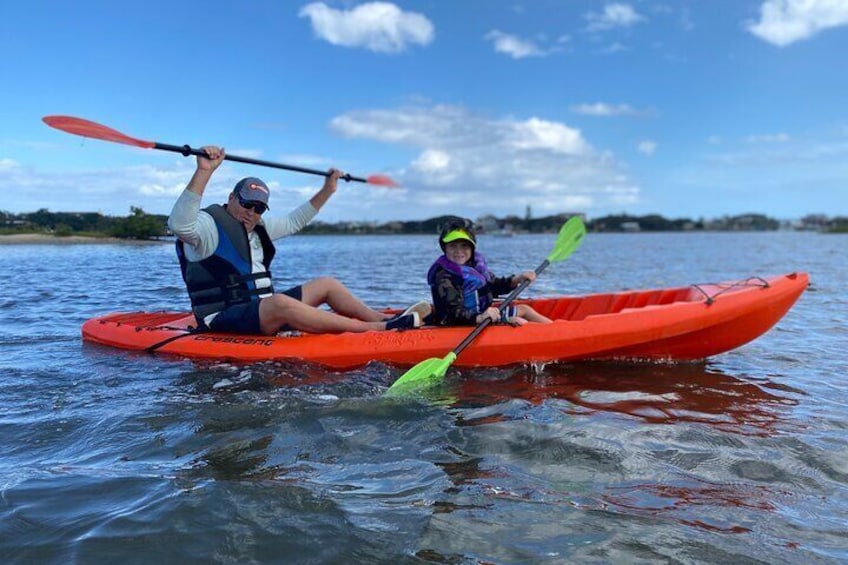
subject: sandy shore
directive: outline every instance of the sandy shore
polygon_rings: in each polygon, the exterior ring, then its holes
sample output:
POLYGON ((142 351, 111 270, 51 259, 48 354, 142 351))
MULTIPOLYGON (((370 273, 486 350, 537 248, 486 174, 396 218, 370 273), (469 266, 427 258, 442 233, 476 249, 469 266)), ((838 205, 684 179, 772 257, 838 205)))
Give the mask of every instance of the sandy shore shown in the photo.
POLYGON ((11 244, 45 244, 60 245, 83 244, 119 244, 146 245, 166 243, 172 243, 168 240, 133 240, 110 237, 68 236, 57 236, 45 234, 14 234, 12 235, 0 235, 0 245, 11 244))

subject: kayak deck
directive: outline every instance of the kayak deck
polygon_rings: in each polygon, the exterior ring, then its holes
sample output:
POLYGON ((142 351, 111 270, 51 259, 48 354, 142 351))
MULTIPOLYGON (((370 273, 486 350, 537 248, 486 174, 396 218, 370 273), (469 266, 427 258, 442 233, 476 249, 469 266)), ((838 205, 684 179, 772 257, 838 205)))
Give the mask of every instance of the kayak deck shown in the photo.
MULTIPOLYGON (((490 326, 455 361, 456 366, 499 366, 517 363, 567 361, 583 359, 636 359, 682 361, 701 359, 735 349, 766 332, 785 315, 810 283, 806 273, 793 273, 766 278, 754 277, 735 282, 693 285, 681 287, 520 300, 555 321, 551 324, 528 324, 522 327, 490 326)), ((402 366, 412 365, 430 357, 441 357, 456 346, 474 328, 470 327, 426 327, 413 330, 356 333, 261 336, 193 332, 195 318, 187 312, 137 312, 111 314, 86 321, 82 328, 83 340, 128 350, 158 352, 193 358, 226 359, 252 362, 274 359, 301 359, 340 369, 362 366, 374 360, 402 366)))

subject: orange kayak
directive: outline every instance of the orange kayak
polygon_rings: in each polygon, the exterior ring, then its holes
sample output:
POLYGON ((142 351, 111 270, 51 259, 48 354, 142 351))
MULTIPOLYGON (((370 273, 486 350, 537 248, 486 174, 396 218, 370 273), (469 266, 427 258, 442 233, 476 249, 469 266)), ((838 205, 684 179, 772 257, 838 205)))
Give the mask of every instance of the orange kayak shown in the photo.
MULTIPOLYGON (((542 298, 522 301, 555 321, 551 324, 528 324, 518 328, 505 325, 490 326, 456 359, 455 366, 500 366, 519 363, 569 361, 584 359, 655 360, 673 361, 701 359, 737 348, 766 332, 785 315, 810 283, 806 273, 793 273, 766 278, 754 277, 735 282, 690 285, 683 287, 542 298)), ((249 362, 275 359, 300 359, 339 369, 358 367, 374 360, 407 367, 428 358, 444 356, 468 335, 472 327, 427 327, 414 330, 358 333, 261 336, 193 332, 194 317, 186 312, 114 313, 86 321, 82 327, 83 340, 127 350, 152 351, 192 358, 222 359, 249 362)))

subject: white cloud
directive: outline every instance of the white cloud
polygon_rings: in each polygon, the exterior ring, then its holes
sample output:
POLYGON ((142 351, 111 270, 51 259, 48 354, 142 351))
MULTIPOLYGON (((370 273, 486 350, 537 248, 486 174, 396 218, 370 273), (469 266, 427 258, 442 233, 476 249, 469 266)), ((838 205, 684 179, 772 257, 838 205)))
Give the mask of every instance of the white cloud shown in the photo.
MULTIPOLYGON (((353 111, 333 118, 331 128, 344 136, 376 140, 418 150, 408 164, 388 173, 401 183, 402 190, 382 191, 393 200, 390 217, 401 218, 400 209, 421 218, 448 213, 459 213, 471 216, 487 213, 505 214, 523 210, 529 203, 539 214, 616 208, 639 201, 640 189, 622 173, 620 165, 609 154, 597 151, 583 136, 581 131, 566 124, 537 117, 518 119, 512 117, 488 118, 458 106, 438 105, 429 107, 413 107, 353 111)), ((343 204, 348 214, 368 214, 364 203, 351 198, 343 204)))
POLYGON ((278 156, 280 161, 286 163, 295 163, 302 166, 327 169, 332 166, 332 162, 327 157, 310 154, 286 154, 278 156))
POLYGON ((412 165, 417 169, 423 172, 438 172, 446 170, 450 164, 451 158, 446 152, 433 149, 426 149, 412 165))
POLYGON ((641 140, 637 145, 637 150, 641 153, 648 156, 652 156, 655 152, 657 147, 657 142, 650 140, 641 140))
POLYGON ((455 181, 459 172, 458 168, 452 166, 452 161, 451 157, 447 152, 435 149, 426 149, 411 164, 411 168, 414 174, 420 174, 427 175, 433 185, 447 185, 455 181))
MULTIPOLYGON (((740 212, 758 210, 773 216, 790 218, 809 213, 827 213, 831 215, 844 215, 845 208, 844 187, 848 166, 848 145, 844 138, 826 136, 817 138, 790 139, 787 143, 760 144, 734 143, 728 140, 720 146, 714 146, 698 160, 680 163, 678 169, 670 168, 665 176, 674 184, 701 193, 706 190, 715 198, 727 199, 740 212)), ((702 212, 688 212, 694 216, 702 212)))
POLYGON ((543 56, 551 53, 541 48, 534 42, 530 40, 526 40, 510 34, 504 33, 498 30, 492 30, 485 35, 483 39, 492 41, 496 52, 506 54, 515 59, 543 56))
POLYGON ((7 158, 2 158, 0 161, 0 172, 4 172, 11 171, 21 166, 19 163, 11 159, 7 158))
POLYGON ((823 30, 848 24, 848 3, 844 0, 765 0, 760 7, 760 19, 756 22, 748 22, 747 27, 748 31, 765 41, 781 47, 806 39, 823 30))
POLYGON ((746 141, 749 143, 786 143, 790 141, 790 136, 783 132, 775 134, 767 134, 751 135, 747 136, 746 141))
MULTIPOLYGON (((14 187, 18 194, 13 210, 22 212, 33 211, 42 207, 55 211, 99 211, 106 214, 123 216, 127 214, 130 206, 139 206, 149 213, 168 213, 178 195, 185 187, 194 169, 192 161, 179 158, 166 167, 137 166, 108 169, 65 170, 60 172, 43 172, 7 159, 0 159, 0 186, 14 187)), ((218 202, 230 191, 237 178, 228 165, 222 165, 207 189, 207 203, 218 202)))
POLYGON ((557 153, 577 155, 587 153, 589 146, 582 137, 580 130, 568 127, 567 125, 554 122, 545 121, 534 117, 526 121, 512 124, 514 135, 510 142, 519 150, 548 150, 557 153))
POLYGON ((437 141, 462 125, 458 121, 463 119, 465 112, 458 108, 447 106, 436 106, 431 111, 442 118, 436 122, 432 121, 428 113, 416 111, 406 112, 391 110, 373 110, 350 113, 332 118, 330 126, 336 131, 348 137, 370 139, 391 143, 400 143, 422 147, 437 145, 437 141), (458 120, 455 124, 449 123, 449 119, 458 120))
POLYGON ((579 114, 586 115, 603 117, 622 116, 646 116, 654 113, 650 110, 639 110, 627 104, 611 104, 600 102, 594 103, 587 103, 576 105, 570 107, 571 111, 579 114))
MULTIPOLYGON (((393 167, 386 167, 386 156, 376 163, 370 150, 356 158, 337 155, 326 161, 358 176, 384 172, 399 182, 402 188, 392 189, 352 182, 341 184, 330 205, 322 208, 319 221, 366 220, 380 221, 429 218, 441 214, 458 213, 474 217, 489 213, 501 216, 514 213, 522 214, 528 204, 538 216, 575 211, 598 215, 639 203, 640 190, 611 153, 594 148, 581 131, 565 122, 538 116, 485 116, 463 107, 418 102, 413 106, 353 111, 338 115, 330 123, 335 134, 385 143, 393 167)), ((149 213, 167 214, 193 172, 194 161, 177 156, 159 161, 153 166, 73 169, 56 172, 40 171, 18 159, 0 157, 0 186, 13 187, 17 197, 8 205, 11 211, 32 211, 43 207, 63 211, 99 211, 112 215, 127 215, 130 206, 139 206, 149 213)), ((321 187, 321 177, 246 170, 242 165, 225 162, 216 172, 205 192, 204 204, 222 202, 238 178, 257 173, 271 185, 273 214, 284 214, 313 195, 321 187)), ((350 142, 352 150, 367 144, 350 142)), ((301 163, 299 158, 284 162, 301 163)))
POLYGON ((585 15, 585 19, 589 22, 587 26, 587 31, 602 31, 622 27, 629 27, 646 20, 646 18, 637 13, 635 9, 629 4, 618 3, 606 4, 601 14, 591 12, 585 15))
POLYGON ((299 16, 310 18, 314 34, 332 44, 347 47, 360 47, 381 53, 398 53, 403 51, 411 44, 426 45, 434 39, 434 26, 424 15, 413 12, 405 12, 393 3, 383 2, 371 2, 359 5, 350 10, 336 10, 321 2, 313 2, 300 9, 299 16))
POLYGON ((187 183, 184 166, 176 169, 164 169, 147 166, 140 167, 135 167, 128 172, 128 177, 137 179, 137 189, 140 194, 148 196, 162 196, 174 199, 185 189, 187 183))
POLYGON ((256 159, 263 159, 264 152, 258 149, 240 148, 226 148, 226 153, 229 155, 236 155, 242 157, 256 159))
POLYGON ((602 54, 613 54, 626 51, 629 51, 629 48, 619 42, 615 42, 604 48, 597 51, 602 54))

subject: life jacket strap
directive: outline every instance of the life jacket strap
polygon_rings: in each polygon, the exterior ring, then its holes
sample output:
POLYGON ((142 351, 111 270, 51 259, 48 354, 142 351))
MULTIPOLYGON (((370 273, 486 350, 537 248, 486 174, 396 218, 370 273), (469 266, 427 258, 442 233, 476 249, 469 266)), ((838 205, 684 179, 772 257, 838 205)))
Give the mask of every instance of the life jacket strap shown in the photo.
POLYGON ((265 278, 270 279, 270 272, 265 271, 246 275, 229 274, 224 285, 211 283, 197 286, 189 293, 192 304, 196 306, 215 304, 229 305, 253 300, 260 295, 275 292, 272 285, 262 288, 248 287, 246 283, 265 278), (223 294, 224 300, 220 300, 223 294))

